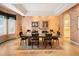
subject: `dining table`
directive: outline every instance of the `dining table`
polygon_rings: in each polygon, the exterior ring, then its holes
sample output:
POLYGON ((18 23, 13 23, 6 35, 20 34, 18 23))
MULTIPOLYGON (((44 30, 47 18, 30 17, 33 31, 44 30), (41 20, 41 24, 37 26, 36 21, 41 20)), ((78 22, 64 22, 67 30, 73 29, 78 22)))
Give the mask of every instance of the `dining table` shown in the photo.
MULTIPOLYGON (((31 40, 32 36, 33 35, 23 35, 24 38, 25 36, 25 40, 28 40, 28 45, 30 40, 31 40)), ((41 37, 42 41, 43 42, 44 42, 45 34, 39 34, 39 40, 41 37)), ((58 39, 59 37, 57 35, 53 36, 52 34, 52 39, 58 39)))

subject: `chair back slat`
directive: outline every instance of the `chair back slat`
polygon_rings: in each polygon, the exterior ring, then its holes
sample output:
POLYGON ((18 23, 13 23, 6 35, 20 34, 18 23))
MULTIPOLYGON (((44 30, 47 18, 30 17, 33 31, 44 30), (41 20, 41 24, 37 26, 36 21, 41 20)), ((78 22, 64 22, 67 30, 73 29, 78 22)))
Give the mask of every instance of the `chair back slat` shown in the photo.
POLYGON ((45 34, 45 39, 47 40, 51 40, 52 38, 52 34, 45 34))
POLYGON ((37 33, 33 34, 32 33, 32 38, 36 40, 39 39, 39 34, 37 33))

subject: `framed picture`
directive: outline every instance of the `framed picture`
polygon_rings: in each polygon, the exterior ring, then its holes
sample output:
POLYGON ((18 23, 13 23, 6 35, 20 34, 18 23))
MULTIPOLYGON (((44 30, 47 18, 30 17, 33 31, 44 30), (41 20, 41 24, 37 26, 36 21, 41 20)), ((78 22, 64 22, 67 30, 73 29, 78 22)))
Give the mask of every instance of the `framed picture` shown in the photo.
POLYGON ((38 27, 38 22, 32 22, 32 27, 38 27))
POLYGON ((43 21, 43 26, 44 28, 48 27, 48 21, 43 21))

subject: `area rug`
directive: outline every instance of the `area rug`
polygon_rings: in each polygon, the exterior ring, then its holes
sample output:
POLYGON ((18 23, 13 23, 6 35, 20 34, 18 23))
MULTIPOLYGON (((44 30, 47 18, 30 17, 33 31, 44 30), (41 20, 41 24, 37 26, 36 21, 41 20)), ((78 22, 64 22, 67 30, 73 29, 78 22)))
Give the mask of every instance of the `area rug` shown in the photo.
POLYGON ((21 50, 62 50, 64 49, 60 46, 52 46, 52 48, 49 46, 45 47, 47 48, 43 47, 43 46, 38 48, 37 46, 33 46, 33 49, 32 46, 20 45, 22 46, 20 46, 16 49, 21 50))

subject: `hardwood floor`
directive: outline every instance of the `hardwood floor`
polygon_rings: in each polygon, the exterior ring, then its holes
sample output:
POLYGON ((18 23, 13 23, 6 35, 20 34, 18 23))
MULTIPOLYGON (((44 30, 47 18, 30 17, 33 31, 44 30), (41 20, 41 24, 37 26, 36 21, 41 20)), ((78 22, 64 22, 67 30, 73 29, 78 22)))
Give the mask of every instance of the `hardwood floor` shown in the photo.
MULTIPOLYGON (((71 56, 69 55, 74 56, 79 55, 79 46, 77 46, 73 44, 72 45, 69 41, 63 40, 64 42, 63 46, 62 44, 63 49, 59 50, 48 49, 40 50, 39 49, 37 50, 32 49, 34 50, 20 50, 16 49, 20 46, 19 44, 19 40, 17 39, 15 40, 9 41, 4 43, 0 45, 0 55, 3 56, 71 56)), ((64 38, 67 39, 69 38, 64 38)), ((61 42, 60 43, 61 45, 61 42)))

